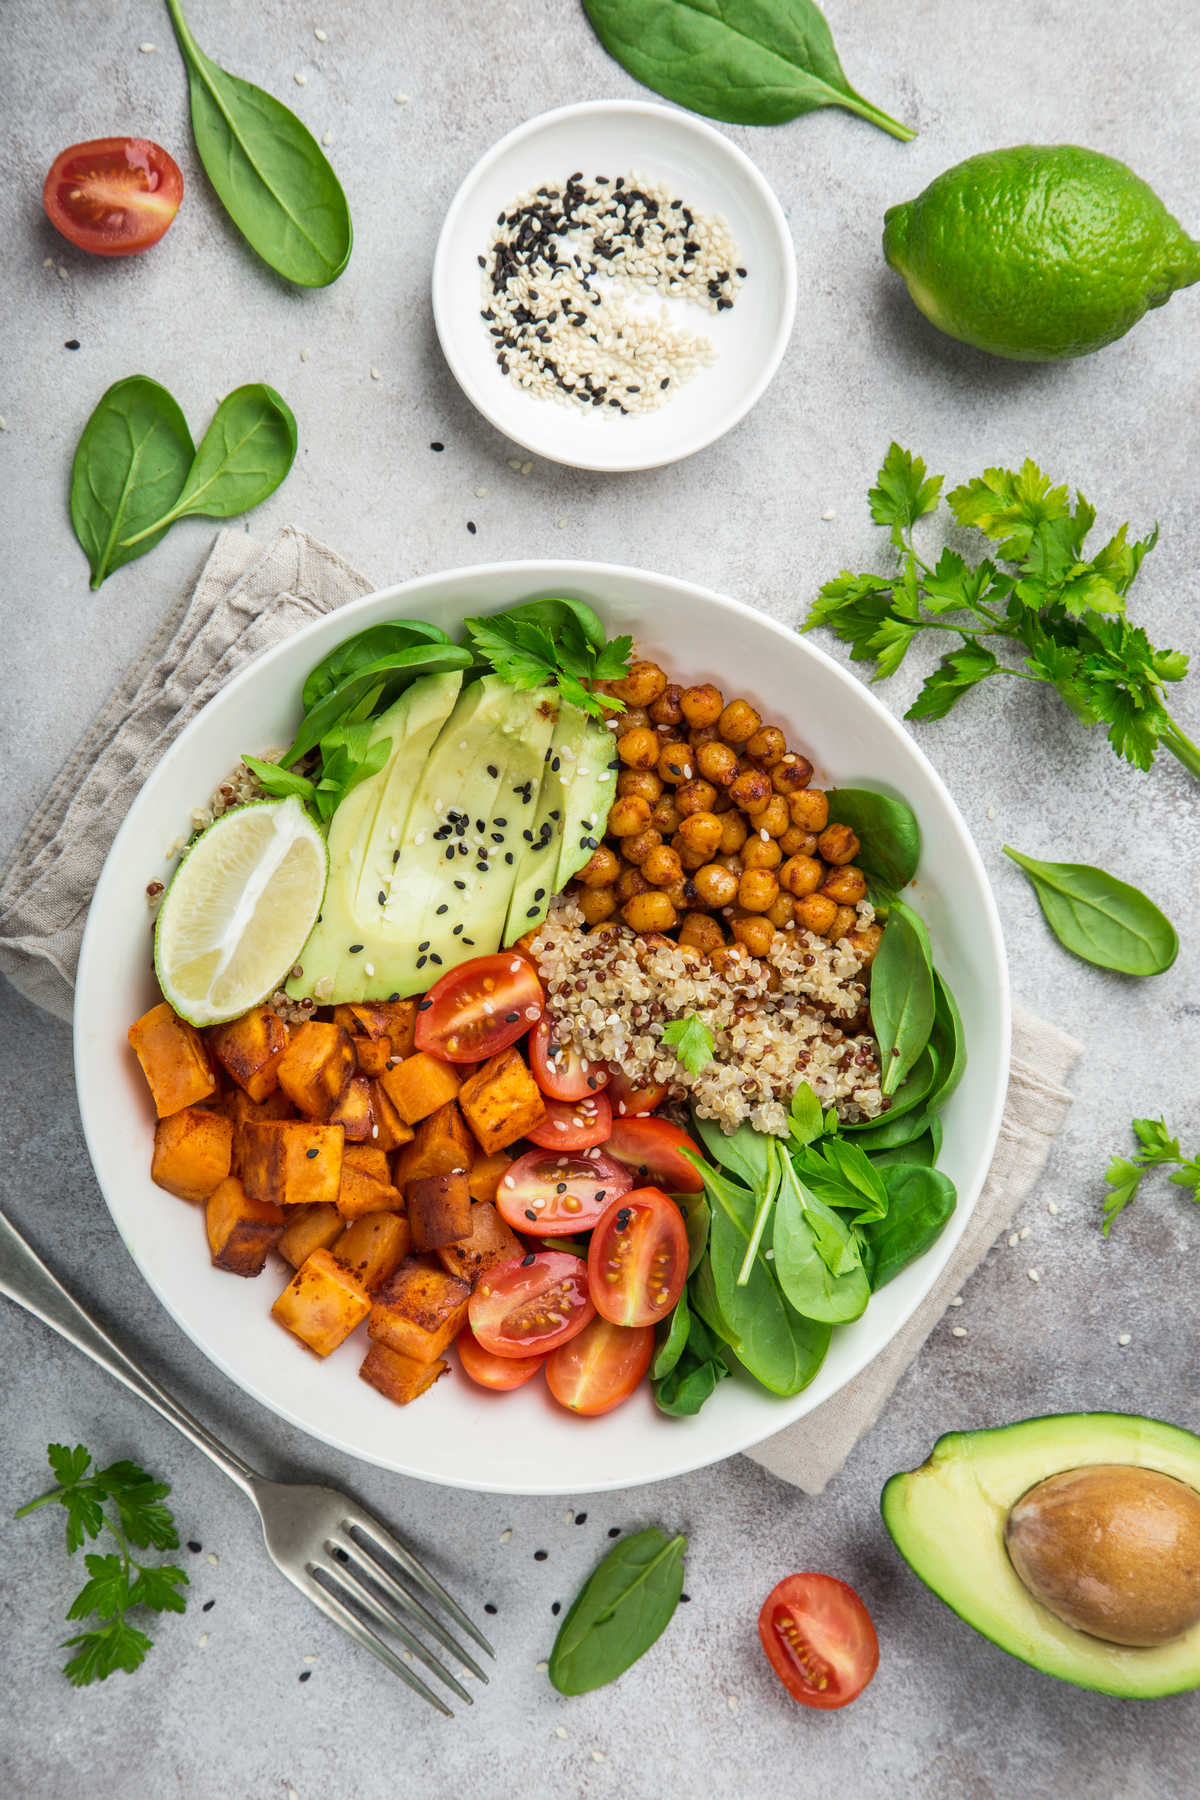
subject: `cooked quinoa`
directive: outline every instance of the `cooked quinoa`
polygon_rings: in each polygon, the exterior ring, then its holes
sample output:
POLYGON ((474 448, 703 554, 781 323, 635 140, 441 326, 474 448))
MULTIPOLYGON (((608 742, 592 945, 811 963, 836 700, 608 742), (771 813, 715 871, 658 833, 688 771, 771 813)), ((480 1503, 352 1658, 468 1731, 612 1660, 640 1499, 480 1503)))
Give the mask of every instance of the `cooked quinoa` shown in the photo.
MULTIPOLYGON (((759 1131, 786 1136, 789 1104, 798 1084, 807 1081, 824 1107, 834 1106, 845 1123, 875 1117, 883 1111, 876 1043, 866 1023, 866 988, 857 978, 863 959, 845 937, 834 943, 802 929, 777 933, 763 958, 746 958, 743 972, 718 971, 703 953, 661 937, 640 937, 622 925, 589 933, 576 902, 569 894, 558 901, 532 943, 558 1036, 590 1063, 615 1062, 634 1085, 666 1084, 673 1099, 687 1098, 701 1116, 716 1120, 728 1134, 746 1121, 759 1131), (712 1062, 693 1077, 661 1039, 664 1024, 694 1014, 712 1031, 715 1048, 712 1062)), ((857 909, 859 926, 871 923, 873 911, 865 901, 857 909)))

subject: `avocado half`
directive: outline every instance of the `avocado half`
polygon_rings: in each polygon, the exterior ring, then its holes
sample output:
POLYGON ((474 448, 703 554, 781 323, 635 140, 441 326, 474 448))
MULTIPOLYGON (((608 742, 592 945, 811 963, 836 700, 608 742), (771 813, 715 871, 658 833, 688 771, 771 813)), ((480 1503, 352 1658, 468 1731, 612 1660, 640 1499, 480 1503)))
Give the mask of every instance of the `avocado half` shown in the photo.
POLYGON ((996 1428, 946 1434, 938 1440, 924 1465, 892 1476, 882 1491, 883 1520, 898 1550, 915 1573, 966 1622, 1003 1649, 1046 1674, 1088 1689, 1130 1698, 1160 1697, 1200 1687, 1200 1623, 1169 1643, 1148 1649, 1109 1643, 1063 1623, 1029 1592, 1014 1570, 1005 1545, 1005 1523, 1013 1504, 1038 1483, 1059 1472, 1096 1464, 1123 1464, 1156 1470, 1200 1491, 1200 1437, 1182 1428, 1138 1415, 1098 1412, 1039 1417, 996 1428))

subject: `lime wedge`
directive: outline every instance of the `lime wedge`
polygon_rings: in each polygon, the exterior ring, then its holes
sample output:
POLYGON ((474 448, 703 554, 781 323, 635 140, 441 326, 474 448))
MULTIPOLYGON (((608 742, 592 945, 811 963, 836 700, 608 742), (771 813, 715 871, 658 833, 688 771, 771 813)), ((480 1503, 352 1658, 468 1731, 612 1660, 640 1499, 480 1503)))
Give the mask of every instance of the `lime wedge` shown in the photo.
POLYGON ((245 805, 222 816, 203 832, 181 862, 162 901, 155 930, 155 969, 164 996, 180 1016, 198 1028, 237 1017, 270 995, 288 975, 320 912, 327 877, 328 857, 325 841, 297 797, 245 805))

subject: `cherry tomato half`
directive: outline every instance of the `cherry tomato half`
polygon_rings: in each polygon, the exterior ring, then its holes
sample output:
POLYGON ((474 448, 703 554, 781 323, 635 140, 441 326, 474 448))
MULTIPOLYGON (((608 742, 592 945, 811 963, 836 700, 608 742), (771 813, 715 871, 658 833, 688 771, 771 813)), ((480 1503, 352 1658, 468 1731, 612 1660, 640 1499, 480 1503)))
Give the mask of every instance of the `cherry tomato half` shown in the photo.
POLYGON ((588 1279, 590 1295, 598 1313, 610 1323, 627 1327, 653 1326, 673 1309, 687 1279, 689 1250, 686 1228, 678 1206, 665 1194, 651 1186, 628 1192, 609 1205, 593 1231, 588 1253, 588 1279))
POLYGON ((553 1019, 547 1014, 538 1024, 531 1036, 529 1051, 531 1069, 542 1093, 554 1099, 569 1101, 577 1100, 604 1087, 609 1079, 608 1066, 602 1063, 588 1064, 574 1048, 561 1043, 555 1035, 553 1019))
POLYGON ((601 1091, 572 1102, 545 1098, 546 1117, 525 1134, 529 1141, 547 1149, 577 1151, 601 1145, 607 1140, 612 1125, 612 1110, 606 1094, 601 1091))
POLYGON ((448 972, 432 985, 418 1009, 415 1030, 416 1048, 455 1063, 478 1062, 488 1058, 514 1043, 541 1019, 545 1003, 544 991, 531 964, 525 959, 505 952, 471 959, 448 972))
POLYGON ((704 1184, 697 1170, 682 1152, 686 1150, 701 1154, 699 1146, 678 1126, 666 1120, 655 1118, 614 1116, 611 1132, 606 1147, 609 1154, 632 1168, 637 1178, 673 1192, 701 1192, 704 1184))
POLYGON ((633 1393, 647 1371, 655 1345, 653 1327, 625 1328, 597 1316, 577 1335, 550 1354, 546 1362, 546 1381, 557 1402, 580 1415, 595 1416, 613 1410, 633 1393))
POLYGON ((667 1097, 668 1089, 664 1084, 647 1084, 636 1087, 617 1064, 608 1064, 609 1078, 607 1091, 614 1113, 619 1117, 647 1115, 654 1112, 667 1097))
POLYGON ((470 1327, 482 1348, 495 1356, 526 1359, 553 1349, 581 1331, 595 1314, 588 1292, 586 1264, 566 1252, 542 1251, 493 1267, 481 1276, 470 1298, 468 1312, 470 1327))
POLYGON ((821 1573, 798 1573, 785 1578, 769 1593, 757 1620, 760 1637, 771 1667, 793 1698, 805 1705, 821 1709, 839 1709, 854 1700, 872 1680, 879 1663, 878 1640, 868 1612, 856 1592, 841 1580, 821 1573))
POLYGON ((512 1163, 497 1187, 496 1204, 506 1223, 519 1232, 547 1237, 568 1236, 592 1229, 612 1200, 628 1191, 633 1182, 627 1168, 600 1152, 558 1152, 541 1149, 527 1153, 512 1163))
POLYGON ((43 204, 50 221, 61 234, 83 251, 104 256, 124 256, 141 252, 161 239, 174 219, 183 195, 183 176, 173 159, 162 147, 147 139, 112 137, 71 145, 56 158, 44 182, 43 204))
POLYGON ((539 1372, 546 1360, 544 1355, 525 1357, 501 1357, 484 1348, 468 1327, 464 1327, 456 1340, 456 1347, 463 1370, 474 1383, 494 1391, 511 1391, 525 1384, 539 1372))

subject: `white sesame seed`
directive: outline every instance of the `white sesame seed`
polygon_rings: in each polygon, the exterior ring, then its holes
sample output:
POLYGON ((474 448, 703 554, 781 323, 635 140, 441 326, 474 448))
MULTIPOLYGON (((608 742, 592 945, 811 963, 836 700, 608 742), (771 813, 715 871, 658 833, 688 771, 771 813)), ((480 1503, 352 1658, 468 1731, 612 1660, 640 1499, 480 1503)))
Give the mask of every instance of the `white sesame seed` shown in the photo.
POLYGON ((304 1656, 303 1661, 306 1665, 313 1665, 317 1662, 318 1658, 316 1654, 309 1654, 304 1656))
POLYGON ((499 1534, 499 1543, 506 1544, 511 1540, 513 1533, 512 1528, 506 1528, 499 1534))
POLYGON ((1131 1333, 1121 1333, 1117 1339, 1118 1346, 1125 1347, 1131 1342, 1131 1333))
POLYGON ((474 490, 475 497, 480 498, 486 497, 489 491, 486 486, 477 486, 474 490))
POLYGON ((1031 1282, 1036 1283, 1040 1282, 1040 1272, 1035 1268, 1031 1268, 1026 1272, 1031 1282))
POLYGON ((55 263, 53 256, 48 256, 43 259, 42 264, 43 268, 54 269, 55 263))
POLYGON ((543 1659, 534 1664, 535 1671, 542 1673, 548 1671, 548 1660, 543 1659))
POLYGON ((959 1339, 964 1338, 967 1334, 966 1328, 960 1325, 953 1326, 950 1334, 954 1337, 959 1339))
POLYGON ((507 466, 515 472, 520 472, 521 468, 521 462, 519 458, 511 457, 507 459, 507 466))
POLYGON ((374 967, 371 963, 364 963, 364 973, 368 978, 372 978, 375 972, 374 967))
POLYGON ((560 1739, 564 1740, 568 1738, 569 1734, 566 1727, 560 1724, 555 1727, 555 1735, 560 1739))
POLYGON ((738 1697, 730 1693, 727 1697, 727 1707, 730 1712, 736 1712, 739 1704, 738 1697))
POLYGON ((327 129, 322 135, 321 141, 324 146, 328 147, 335 142, 333 129, 327 129))
POLYGON ((311 348, 305 347, 300 348, 299 357, 302 363, 307 363, 311 358, 311 348))
POLYGON ((287 1787, 287 1800, 299 1800, 299 1796, 296 1789, 289 1784, 287 1787))
POLYGON ((534 465, 532 460, 527 460, 520 465, 520 472, 524 475, 529 475, 533 470, 534 465))
POLYGON ((570 1524, 574 1522, 575 1513, 571 1508, 565 1511, 563 1518, 563 1522, 566 1524, 570 1524))
POLYGON ((314 28, 314 37, 318 42, 325 43, 328 35, 326 31, 320 28, 314 28))
POLYGON ((206 1647, 209 1641, 209 1634, 206 1632, 200 1634, 197 1640, 198 1647, 202 1648, 206 1647))
POLYGON ((986 816, 989 821, 994 820, 997 815, 995 806, 990 803, 986 810, 986 816))
POLYGON ((214 1567, 219 1566, 219 1559, 216 1554, 210 1552, 207 1556, 207 1560, 210 1565, 214 1567))
POLYGON ((372 365, 369 370, 370 378, 375 381, 381 380, 380 372, 376 367, 372 365))
POLYGON ((1009 1247, 1016 1247, 1020 1241, 1019 1234, 1015 1232, 1009 1236, 1007 1241, 1009 1247))
POLYGON ((836 512, 832 508, 824 510, 821 514, 821 519, 826 522, 833 521, 836 517, 836 512))
POLYGON ((393 96, 395 104, 400 105, 408 104, 409 100, 409 95, 398 92, 393 96))
POLYGON ((1024 1241, 1029 1237, 1031 1229, 1029 1226, 1024 1226, 1019 1231, 1018 1235, 1019 1241, 1024 1241))
POLYGON ((154 54, 157 50, 157 46, 149 42, 144 42, 139 44, 139 51, 143 54, 154 54))
POLYGON ((561 530, 565 529, 568 525, 569 521, 567 517, 564 516, 556 521, 557 528, 561 530))
POLYGON ((299 86, 303 86, 307 84, 308 76, 302 71, 296 71, 293 76, 294 82, 299 86))
POLYGON ((597 1763, 603 1763, 606 1759, 607 1753, 596 1749, 591 1750, 591 1760, 597 1763))
POLYGON ((58 275, 61 280, 66 281, 70 280, 70 270, 64 265, 59 265, 58 270, 58 275))
POLYGON ((515 1188, 516 1184, 515 1179, 509 1175, 505 1175, 502 1179, 502 1184, 505 1188, 510 1190, 515 1188))
POLYGON ((1047 1212, 1052 1216, 1057 1216, 1059 1212, 1059 1208, 1056 1202, 1052 1200, 1047 1203, 1047 1212))
POLYGON ((963 1307, 964 1302, 962 1295, 954 1295, 949 1302, 949 1306, 955 1308, 963 1307))
POLYGON ((0 416, 0 431, 7 431, 8 427, 6 419, 2 416, 0 416))

